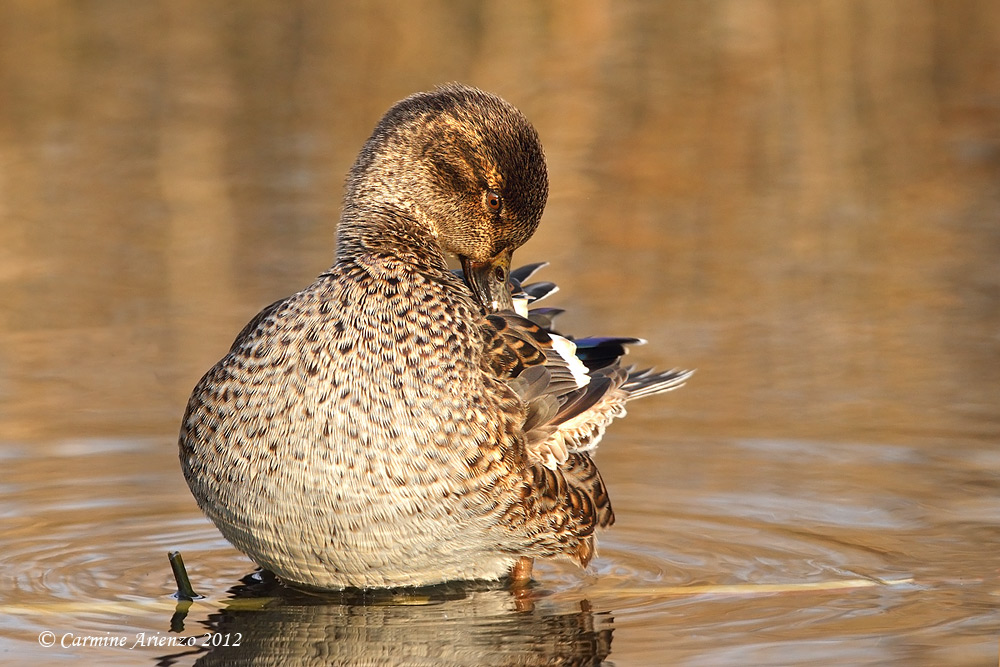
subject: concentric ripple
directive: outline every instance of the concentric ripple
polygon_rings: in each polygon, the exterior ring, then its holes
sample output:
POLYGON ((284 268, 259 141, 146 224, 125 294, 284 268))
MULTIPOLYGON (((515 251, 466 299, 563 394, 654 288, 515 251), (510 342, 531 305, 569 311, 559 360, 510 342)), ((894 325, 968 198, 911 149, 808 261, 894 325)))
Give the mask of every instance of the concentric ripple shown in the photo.
MULTIPOLYGON (((785 662, 828 660, 859 664, 893 661, 932 644, 942 652, 964 632, 982 632, 994 614, 964 615, 960 609, 989 608, 981 586, 967 590, 962 574, 922 564, 915 543, 943 564, 969 551, 989 526, 969 523, 963 530, 968 544, 926 539, 937 532, 925 508, 910 501, 901 488, 872 487, 870 496, 844 495, 841 488, 858 488, 871 466, 909 466, 911 481, 922 489, 922 460, 897 452, 825 448, 841 477, 802 477, 781 487, 771 484, 783 460, 820 456, 806 446, 752 443, 716 443, 712 455, 739 460, 757 475, 753 484, 727 474, 677 476, 668 491, 651 485, 659 452, 636 445, 638 473, 627 458, 601 460, 618 516, 618 524, 600 536, 599 555, 586 572, 560 560, 536 564, 536 581, 525 591, 511 591, 501 585, 458 585, 384 594, 322 595, 298 592, 254 573, 253 564, 229 546, 197 509, 181 478, 172 443, 135 441, 70 442, 39 451, 10 445, 4 450, 0 510, 4 523, 0 564, 0 611, 5 619, 0 647, 10 655, 37 655, 45 660, 135 664, 137 651, 160 664, 210 664, 228 661, 394 664, 598 664, 606 657, 616 664, 696 663, 741 664, 772 661, 776 645, 793 651, 785 662), (43 632, 77 636, 198 637, 198 647, 39 648, 43 632), (178 603, 166 553, 181 550, 196 590, 207 597, 193 603, 178 603), (241 637, 240 646, 205 644, 213 637, 241 637)), ((682 466, 704 455, 704 446, 679 443, 669 451, 671 466, 682 466)), ((979 475, 979 467, 955 465, 953 474, 979 475)))

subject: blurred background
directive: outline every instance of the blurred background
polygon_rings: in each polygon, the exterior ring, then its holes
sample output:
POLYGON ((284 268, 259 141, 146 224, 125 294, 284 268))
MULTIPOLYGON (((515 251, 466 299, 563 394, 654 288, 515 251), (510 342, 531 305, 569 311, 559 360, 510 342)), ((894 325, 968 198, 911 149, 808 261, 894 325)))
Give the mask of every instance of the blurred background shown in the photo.
POLYGON ((641 362, 698 367, 698 381, 669 399, 677 429, 762 435, 876 432, 886 438, 947 434, 996 435, 1000 376, 1000 8, 993 2, 956 1, 516 3, 124 2, 7 2, 0 11, 0 433, 19 440, 114 434, 160 435, 174 429, 188 391, 258 308, 311 282, 330 263, 344 175, 377 119, 395 100, 443 82, 462 81, 499 93, 524 111, 541 133, 549 163, 552 194, 542 226, 516 260, 553 262, 545 277, 561 284, 567 331, 643 335, 652 345, 635 353, 641 362))
MULTIPOLYGON (((258 309, 309 284, 332 260, 344 176, 375 123, 395 100, 455 80, 498 93, 523 111, 541 135, 548 160, 551 196, 540 228, 514 262, 551 261, 541 278, 562 286, 550 304, 568 309, 559 324, 567 333, 637 335, 650 342, 631 353, 636 364, 699 369, 685 389, 634 406, 631 417, 611 431, 598 457, 625 527, 611 555, 630 553, 629 515, 654 548, 672 541, 689 508, 727 518, 770 493, 755 520, 816 532, 833 523, 872 553, 909 554, 870 565, 869 571, 921 574, 920 561, 937 563, 924 581, 941 581, 961 561, 983 596, 956 616, 977 616, 973 644, 996 654, 995 609, 1000 426, 1000 4, 992 0, 740 0, 592 2, 270 2, 10 0, 0 4, 0 453, 10 599, 69 596, 55 581, 65 581, 75 597, 102 596, 120 573, 101 526, 132 526, 131 561, 144 566, 124 581, 154 599, 168 583, 155 522, 183 516, 184 536, 229 562, 237 558, 198 513, 177 470, 174 443, 188 392, 258 309), (902 510, 908 547, 882 545, 902 510), (933 558, 912 555, 915 544, 946 545, 933 558), (861 513, 832 521, 836 509, 854 503, 861 513), (820 503, 806 519, 796 513, 806 497, 820 503), (884 511, 885 523, 866 524, 867 511, 884 511), (103 574, 80 583, 87 568, 103 574)), ((653 664, 665 656, 618 644, 624 664, 653 664)), ((810 548, 798 544, 775 562, 777 572, 810 548)), ((728 575, 749 582, 757 570, 729 564, 728 575)))

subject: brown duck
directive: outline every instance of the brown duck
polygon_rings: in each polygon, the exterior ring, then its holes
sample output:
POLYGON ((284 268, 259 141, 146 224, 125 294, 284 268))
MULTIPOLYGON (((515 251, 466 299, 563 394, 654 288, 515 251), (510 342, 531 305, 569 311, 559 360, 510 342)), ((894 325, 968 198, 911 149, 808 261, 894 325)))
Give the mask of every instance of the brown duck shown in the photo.
POLYGON ((348 177, 334 265, 307 288, 264 309, 240 332, 228 354, 201 379, 189 400, 179 439, 181 467, 197 503, 230 542, 263 567, 291 583, 316 588, 423 586, 454 580, 529 578, 534 557, 566 556, 585 567, 595 554, 595 531, 614 522, 608 494, 590 454, 610 421, 624 414, 627 400, 680 387, 689 372, 636 372, 619 364, 629 338, 568 339, 552 332, 553 310, 530 307, 554 287, 544 283, 521 286, 537 266, 510 272, 511 253, 535 232, 547 197, 547 172, 537 133, 519 111, 498 97, 466 86, 451 85, 404 99, 388 111, 364 146, 348 177), (458 256, 464 271, 449 271, 445 255, 458 256))

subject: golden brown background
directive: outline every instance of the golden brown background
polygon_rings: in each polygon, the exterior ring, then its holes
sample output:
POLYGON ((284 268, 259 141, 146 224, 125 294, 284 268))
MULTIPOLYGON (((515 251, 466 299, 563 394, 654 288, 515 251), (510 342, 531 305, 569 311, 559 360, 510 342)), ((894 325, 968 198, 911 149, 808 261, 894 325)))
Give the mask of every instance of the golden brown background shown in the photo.
POLYGON ((0 5, 0 377, 3 396, 0 430, 9 439, 45 439, 90 434, 161 434, 172 429, 189 388, 257 308, 310 282, 330 261, 343 175, 380 113, 401 96, 453 79, 499 92, 524 110, 540 130, 550 162, 552 196, 541 230, 518 258, 552 260, 547 276, 562 284, 567 329, 645 335, 653 345, 636 353, 643 362, 699 367, 698 380, 669 400, 678 428, 703 432, 831 435, 873 431, 887 439, 932 434, 997 435, 1000 214, 1000 8, 994 2, 732 2, 628 3, 397 3, 15 2, 0 5))
MULTIPOLYGON (((253 566, 225 546, 186 493, 173 451, 180 415, 191 387, 259 308, 306 285, 331 263, 344 174, 376 121, 393 101, 455 79, 497 92, 522 109, 538 128, 547 154, 552 192, 540 229, 514 260, 553 262, 543 275, 563 288, 550 305, 568 308, 560 324, 569 333, 643 335, 650 345, 632 351, 637 364, 698 368, 687 388, 634 405, 629 419, 612 429, 599 455, 620 519, 597 566, 597 581, 546 569, 556 600, 587 598, 618 621, 610 659, 618 665, 677 663, 723 647, 734 651, 697 664, 747 664, 781 657, 762 648, 765 636, 800 647, 786 662, 949 664, 996 663, 996 548, 1000 509, 1000 3, 990 0, 698 0, 667 2, 423 2, 11 0, 0 3, 0 460, 0 604, 28 605, 0 645, 17 656, 33 650, 53 604, 113 598, 161 604, 171 585, 162 552, 179 543, 201 582, 217 596, 253 566), (645 613, 624 593, 668 584, 827 581, 837 572, 914 577, 915 589, 866 597, 724 599, 725 609, 655 593, 645 613)), ((95 632, 122 629, 119 611, 89 621, 95 632)), ((65 628, 80 620, 76 606, 59 618, 65 628)), ((141 613, 143 628, 163 621, 141 613)))

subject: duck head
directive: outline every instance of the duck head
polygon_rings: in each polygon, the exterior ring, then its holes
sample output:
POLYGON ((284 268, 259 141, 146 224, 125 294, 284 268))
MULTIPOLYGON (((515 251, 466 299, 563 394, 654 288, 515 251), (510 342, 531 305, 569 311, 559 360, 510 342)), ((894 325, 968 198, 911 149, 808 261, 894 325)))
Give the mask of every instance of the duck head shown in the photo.
POLYGON ((460 259, 469 286, 484 309, 494 311, 512 307, 508 279, 511 254, 535 232, 547 198, 547 174, 543 152, 536 131, 516 108, 494 95, 464 85, 450 85, 403 99, 386 113, 363 148, 348 177, 344 211, 338 230, 338 259, 378 250, 445 267, 444 253, 451 253, 460 259))

